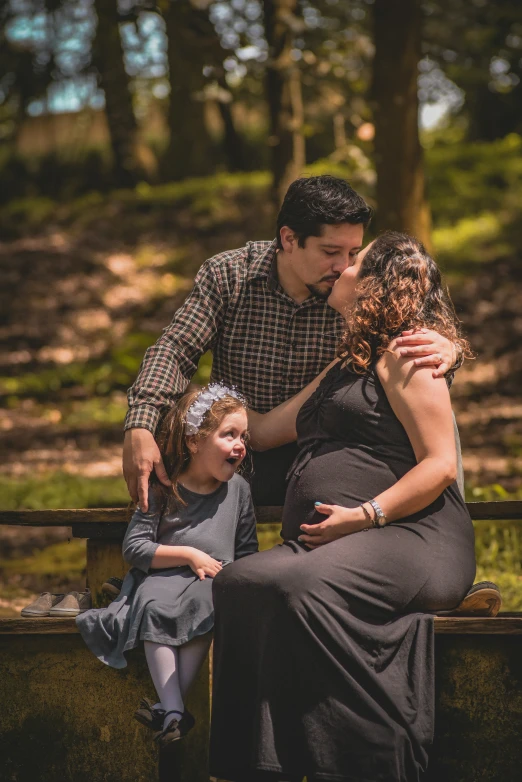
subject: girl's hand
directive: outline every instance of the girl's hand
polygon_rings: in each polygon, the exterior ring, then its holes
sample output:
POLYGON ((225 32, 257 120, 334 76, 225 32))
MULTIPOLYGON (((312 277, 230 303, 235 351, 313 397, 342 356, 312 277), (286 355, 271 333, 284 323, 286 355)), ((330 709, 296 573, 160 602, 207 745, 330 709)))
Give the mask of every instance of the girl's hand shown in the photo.
POLYGON ((328 517, 317 525, 302 524, 300 528, 305 534, 299 536, 298 540, 306 544, 308 548, 313 549, 347 535, 358 532, 371 526, 361 507, 355 508, 346 508, 341 506, 316 503, 315 510, 328 517))
POLYGON ((212 577, 216 576, 223 567, 221 563, 213 558, 209 555, 193 547, 188 557, 188 563, 194 573, 198 576, 200 580, 204 580, 206 576, 212 577))

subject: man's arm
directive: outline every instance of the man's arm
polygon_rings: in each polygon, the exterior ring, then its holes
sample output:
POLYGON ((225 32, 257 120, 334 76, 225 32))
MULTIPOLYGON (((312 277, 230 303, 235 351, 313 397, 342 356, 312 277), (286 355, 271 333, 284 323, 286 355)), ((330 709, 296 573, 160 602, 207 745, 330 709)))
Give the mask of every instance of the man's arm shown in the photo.
POLYGON ((447 376, 447 381, 450 386, 453 379, 453 373, 462 366, 464 358, 462 350, 458 343, 454 343, 434 330, 424 328, 415 330, 404 331, 396 341, 397 354, 406 358, 414 358, 414 366, 434 366, 433 378, 447 376))
POLYGON ((212 346, 221 327, 226 304, 226 288, 212 263, 207 261, 198 272, 193 289, 157 342, 146 351, 137 379, 128 392, 129 408, 125 422, 125 439, 123 453, 123 470, 131 498, 147 511, 147 490, 149 476, 153 468, 163 484, 169 483, 154 436, 163 408, 172 406, 176 400, 185 390, 196 370, 201 355, 212 346))

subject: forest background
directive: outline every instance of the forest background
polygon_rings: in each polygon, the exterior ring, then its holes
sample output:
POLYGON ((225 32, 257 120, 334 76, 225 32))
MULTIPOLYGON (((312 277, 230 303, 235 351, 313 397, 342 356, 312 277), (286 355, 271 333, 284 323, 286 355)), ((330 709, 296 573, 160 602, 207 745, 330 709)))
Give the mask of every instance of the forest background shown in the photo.
MULTIPOLYGON (((389 227, 422 237, 442 266, 458 312, 477 356, 459 371, 451 393, 462 438, 468 500, 522 498, 522 82, 522 6, 514 0, 196 0, 149 2, 124 0, 2 0, 0 14, 0 509, 105 507, 128 504, 120 463, 126 390, 136 376, 145 348, 153 343, 191 287, 195 273, 205 258, 253 239, 272 239, 276 208, 290 181, 302 174, 332 173, 346 178, 378 210, 369 237, 389 227)), ((0 528, 0 613, 13 616, 37 591, 82 588, 86 547, 66 530, 0 528)), ((522 609, 522 543, 517 523, 477 526, 478 575, 501 585, 507 609, 522 609)), ((211 356, 204 356, 195 381, 206 382, 211 356)), ((276 541, 276 529, 261 531, 264 547, 276 541)))

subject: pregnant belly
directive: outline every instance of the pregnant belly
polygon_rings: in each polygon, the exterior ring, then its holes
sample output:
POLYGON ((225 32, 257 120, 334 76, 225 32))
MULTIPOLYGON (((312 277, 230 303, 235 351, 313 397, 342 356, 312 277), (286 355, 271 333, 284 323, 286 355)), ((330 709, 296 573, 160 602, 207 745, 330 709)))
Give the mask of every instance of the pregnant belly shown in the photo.
POLYGON ((289 483, 283 512, 282 535, 285 540, 295 540, 300 535, 300 524, 318 524, 326 517, 316 512, 314 506, 315 501, 347 507, 355 507, 389 488, 414 465, 399 460, 392 466, 374 454, 360 448, 341 447, 336 450, 330 449, 326 452, 318 452, 308 462, 299 476, 293 476, 289 483))

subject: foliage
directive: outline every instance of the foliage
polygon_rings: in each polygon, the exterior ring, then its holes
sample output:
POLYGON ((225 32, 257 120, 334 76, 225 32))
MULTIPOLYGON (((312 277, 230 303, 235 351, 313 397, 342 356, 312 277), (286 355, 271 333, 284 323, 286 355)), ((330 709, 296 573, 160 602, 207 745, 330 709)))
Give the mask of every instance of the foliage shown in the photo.
POLYGON ((522 174, 522 137, 512 133, 505 138, 491 143, 468 143, 458 138, 451 143, 453 133, 445 143, 438 131, 427 139, 426 159, 429 185, 429 194, 434 224, 433 241, 438 259, 447 272, 462 274, 471 272, 477 264, 509 257, 516 253, 522 237, 522 196, 519 185, 522 174))
MULTIPOLYGON (((497 0, 493 4, 483 0, 429 0, 424 3, 425 16, 424 39, 425 66, 433 66, 431 82, 436 91, 441 82, 440 75, 444 74, 449 84, 455 85, 461 93, 457 108, 466 120, 468 140, 495 140, 513 131, 522 132, 521 96, 522 92, 522 39, 521 34, 522 12, 520 4, 514 0, 497 0)), ((429 91, 429 80, 425 83, 429 91)))
POLYGON ((104 224, 116 235, 120 227, 119 239, 130 241, 138 234, 149 230, 157 230, 158 224, 173 226, 172 209, 190 208, 191 218, 197 222, 197 218, 205 218, 207 228, 222 223, 232 216, 237 217, 239 201, 244 205, 254 196, 261 197, 268 186, 270 179, 268 172, 254 172, 230 174, 225 172, 208 177, 194 178, 162 185, 150 185, 142 182, 134 188, 103 193, 94 191, 64 202, 38 197, 16 199, 4 206, 0 213, 0 235, 6 239, 48 230, 50 225, 80 232, 104 224))
POLYGON ((513 133, 500 140, 490 143, 470 143, 462 140, 452 141, 451 135, 445 143, 443 134, 437 133, 433 139, 427 138, 428 148, 426 152, 430 202, 436 227, 454 225, 457 220, 479 217, 484 214, 507 213, 522 206, 519 190, 522 173, 522 136, 513 133))

